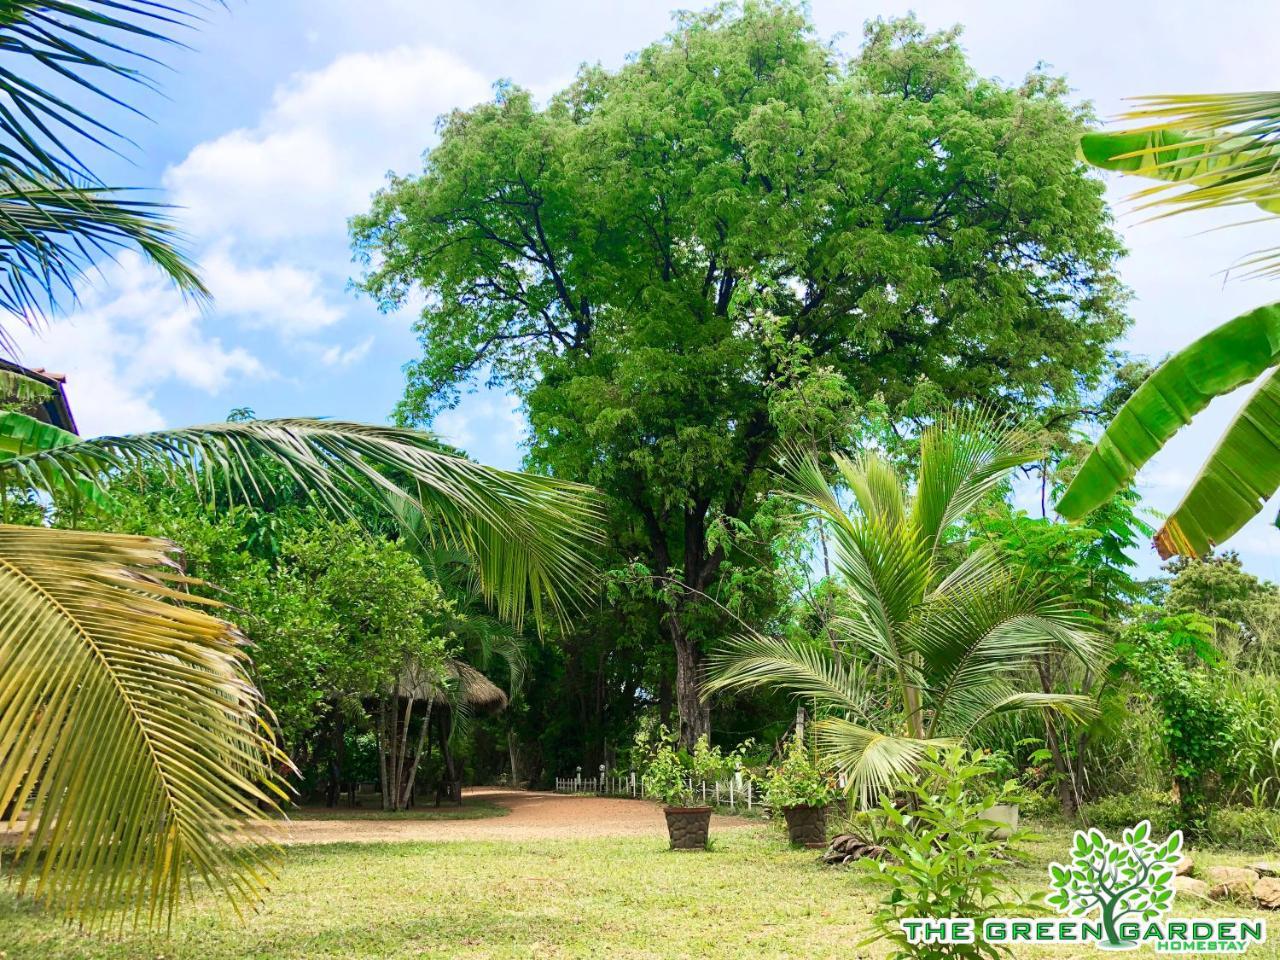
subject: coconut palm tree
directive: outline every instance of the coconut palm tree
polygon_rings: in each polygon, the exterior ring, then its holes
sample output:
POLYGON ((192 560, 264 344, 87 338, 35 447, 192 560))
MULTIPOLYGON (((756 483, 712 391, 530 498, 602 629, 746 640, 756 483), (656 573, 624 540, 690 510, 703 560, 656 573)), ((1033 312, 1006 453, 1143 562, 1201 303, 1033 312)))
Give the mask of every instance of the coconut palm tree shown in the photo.
MULTIPOLYGON (((241 843, 231 834, 240 822, 269 817, 281 788, 271 768, 288 764, 263 724, 261 700, 246 676, 245 638, 216 615, 216 605, 190 594, 173 544, 148 538, 0 525, 0 810, 28 811, 22 839, 40 857, 26 856, 20 880, 39 897, 84 917, 120 901, 150 916, 171 909, 190 870, 219 886, 238 904, 255 900, 269 876, 267 852, 241 843)), ((597 507, 587 488, 481 466, 442 450, 435 438, 417 431, 315 420, 262 420, 85 441, 16 412, 0 416, 0 464, 0 487, 26 486, 60 503, 109 502, 111 481, 144 468, 188 477, 201 489, 251 503, 269 495, 281 475, 334 516, 393 515, 408 506, 432 516, 436 541, 471 557, 478 589, 506 619, 518 623, 529 608, 539 622, 589 584, 597 507)))
MULTIPOLYGON (((244 823, 269 818, 281 793, 278 771, 287 761, 271 737, 261 698, 247 677, 245 637, 218 615, 218 603, 193 595, 175 544, 149 538, 0 524, 0 808, 20 834, 19 888, 80 918, 102 917, 111 907, 151 921, 168 915, 194 876, 222 890, 238 910, 258 900, 271 873, 271 851, 237 835, 244 823)), ((265 501, 276 483, 287 482, 337 517, 417 511, 431 516, 434 537, 471 557, 482 591, 500 615, 518 624, 528 608, 540 623, 589 581, 597 508, 588 489, 472 464, 422 432, 350 423, 297 419, 251 421, 85 440, 12 410, 0 412, 0 495, 14 489, 35 493, 69 512, 109 503, 111 484, 135 469, 188 477, 211 495, 252 502, 265 501)), ((146 80, 137 68, 153 60, 142 51, 192 26, 206 5, 196 0, 7 0, 0 9, 0 310, 30 326, 74 294, 75 282, 100 256, 134 246, 187 293, 207 297, 163 207, 137 200, 100 182, 76 152, 80 144, 108 147, 124 142, 107 124, 66 98, 69 91, 125 108, 123 84, 146 80)), ((10 370, 5 373, 5 395, 20 395, 10 370)), ((0 347, 10 343, 0 323, 0 347)))
POLYGON ((1058 650, 1082 658, 1096 658, 1101 647, 1081 614, 1066 598, 1052 595, 984 547, 972 547, 963 540, 963 517, 1002 484, 1014 468, 1035 459, 1035 446, 1024 431, 991 421, 982 415, 956 415, 923 431, 915 490, 890 461, 875 451, 833 459, 840 489, 829 484, 817 456, 792 450, 783 463, 790 496, 825 526, 847 612, 831 621, 829 635, 815 640, 743 635, 712 655, 709 691, 772 688, 787 691, 817 706, 819 747, 848 778, 850 789, 865 804, 918 762, 930 746, 962 740, 988 720, 1016 711, 1049 710, 1077 719, 1094 710, 1090 698, 1026 690, 1024 684, 1031 659, 1058 650), (843 507, 842 493, 852 497, 853 510, 843 507))
MULTIPOLYGON (((1170 438, 1216 398, 1251 383, 1262 381, 1226 430, 1186 494, 1156 534, 1155 543, 1160 555, 1201 555, 1230 538, 1258 512, 1280 485, 1280 304, 1271 304, 1244 314, 1216 328, 1164 362, 1117 413, 1058 504, 1058 512, 1069 519, 1080 519, 1125 487, 1170 438)), ((1095 166, 1160 181, 1135 195, 1141 207, 1159 217, 1189 211, 1255 204, 1268 217, 1280 214, 1280 92, 1261 92, 1144 97, 1127 117, 1135 126, 1121 131, 1086 133, 1081 142, 1081 155, 1095 166)), ((1241 268, 1246 274, 1280 277, 1279 245, 1246 258, 1241 268)))

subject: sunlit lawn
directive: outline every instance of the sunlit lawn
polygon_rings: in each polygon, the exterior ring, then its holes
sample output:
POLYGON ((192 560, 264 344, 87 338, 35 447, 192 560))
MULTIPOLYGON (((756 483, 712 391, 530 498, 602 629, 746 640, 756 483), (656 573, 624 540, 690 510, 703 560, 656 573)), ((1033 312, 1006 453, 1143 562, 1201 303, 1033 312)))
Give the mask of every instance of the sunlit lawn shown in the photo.
MULTIPOLYGON (((0 892, 0 950, 5 959, 112 958, 219 960, 446 957, 772 958, 883 957, 883 947, 861 947, 880 893, 859 870, 821 867, 812 852, 789 850, 773 826, 720 833, 711 852, 672 853, 658 837, 561 841, 415 843, 297 847, 290 850, 284 872, 260 914, 242 924, 204 900, 185 913, 168 940, 136 935, 110 941, 77 932, 0 892)), ((1057 830, 1030 851, 1040 863, 1064 854, 1067 834, 1057 830)), ((1245 909, 1179 902, 1176 915, 1240 916, 1245 909)), ((1017 957, 1102 956, 1091 949, 1064 947, 1021 951, 1017 957)), ((1043 890, 1044 869, 1040 866, 1011 871, 1026 891, 1043 890)), ((1246 863, 1254 857, 1216 854, 1198 857, 1197 863, 1246 863)), ((1270 944, 1249 956, 1280 957, 1270 944)))
POLYGON ((357 820, 380 821, 409 820, 466 820, 505 816, 511 811, 507 807, 476 797, 465 797, 461 805, 446 801, 437 807, 430 803, 399 812, 384 812, 377 805, 376 797, 370 797, 362 801, 362 806, 350 807, 344 802, 337 807, 311 806, 289 809, 287 816, 293 820, 357 820))

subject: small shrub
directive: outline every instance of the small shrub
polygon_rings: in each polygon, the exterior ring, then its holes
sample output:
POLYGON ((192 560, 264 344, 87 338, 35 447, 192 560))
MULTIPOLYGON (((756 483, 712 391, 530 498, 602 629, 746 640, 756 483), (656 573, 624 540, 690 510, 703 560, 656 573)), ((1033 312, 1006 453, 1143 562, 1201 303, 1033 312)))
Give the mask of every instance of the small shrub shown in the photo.
POLYGON ((1208 814, 1204 839, 1215 845, 1242 850, 1271 851, 1280 846, 1280 810, 1264 808, 1229 807, 1211 810, 1208 814))
POLYGON ((957 748, 941 753, 932 750, 911 776, 902 778, 897 797, 883 797, 880 806, 869 813, 878 838, 896 862, 859 861, 892 888, 884 906, 874 919, 879 934, 872 940, 887 939, 895 945, 894 960, 958 958, 989 958, 1010 952, 1002 945, 988 943, 981 938, 982 921, 999 913, 1025 911, 1032 902, 1018 897, 1008 883, 1009 865, 1017 843, 1028 835, 1017 831, 1004 840, 995 838, 996 822, 984 819, 982 813, 994 805, 1017 802, 1020 794, 1013 782, 996 783, 992 769, 979 755, 957 748), (912 943, 900 924, 910 918, 972 918, 976 935, 975 943, 937 944, 912 943))
POLYGON ((1019 802, 1021 815, 1029 819, 1042 821, 1060 818, 1062 810, 1059 798, 1054 794, 1043 789, 1032 790, 1028 789, 1023 793, 1019 802))
POLYGON ((777 811, 787 807, 802 806, 820 807, 829 804, 836 796, 838 789, 837 781, 831 771, 820 766, 812 756, 802 737, 797 735, 790 743, 781 761, 768 769, 764 781, 764 800, 771 809, 777 811))
POLYGON ((1114 832, 1130 828, 1145 820, 1150 822, 1152 834, 1168 834, 1179 827, 1179 805, 1170 794, 1147 790, 1105 797, 1085 806, 1083 813, 1087 822, 1105 831, 1114 832))
POLYGON ((727 774, 732 767, 735 756, 726 757, 718 747, 712 747, 704 736, 698 740, 692 754, 677 747, 677 737, 661 725, 646 743, 643 753, 636 752, 645 759, 641 777, 647 794, 669 806, 691 806, 695 804, 697 787, 704 782, 714 782, 727 774))

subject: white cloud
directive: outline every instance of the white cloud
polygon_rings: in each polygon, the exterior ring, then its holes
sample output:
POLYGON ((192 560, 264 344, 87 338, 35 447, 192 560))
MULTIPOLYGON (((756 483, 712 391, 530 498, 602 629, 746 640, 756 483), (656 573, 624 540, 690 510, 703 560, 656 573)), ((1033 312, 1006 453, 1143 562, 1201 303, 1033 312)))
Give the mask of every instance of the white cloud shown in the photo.
POLYGON ((339 345, 334 345, 324 350, 320 358, 322 363, 331 367, 345 367, 353 365, 367 356, 374 342, 374 336, 370 335, 362 341, 345 349, 339 345))
POLYGON ((362 209, 389 169, 417 169, 419 156, 432 136, 434 119, 440 114, 485 98, 489 88, 482 76, 453 55, 427 46, 403 46, 383 52, 345 54, 320 70, 295 75, 275 92, 272 104, 257 125, 236 130, 196 146, 184 160, 164 173, 164 182, 176 203, 186 208, 185 223, 207 240, 230 235, 267 241, 344 232, 346 218, 362 209))
POLYGON ((471 453, 480 446, 515 450, 527 436, 527 424, 514 398, 493 392, 464 397, 458 407, 441 412, 434 419, 431 429, 447 442, 471 453))
POLYGON ((263 365, 243 348, 225 347, 219 338, 204 335, 200 307, 185 298, 137 254, 126 253, 104 268, 101 282, 83 292, 81 305, 69 317, 57 320, 39 334, 18 332, 19 359, 28 365, 41 366, 67 375, 67 394, 82 436, 160 429, 167 424, 155 404, 155 391, 166 384, 178 384, 216 395, 238 378, 266 376, 263 365))
POLYGON ((328 302, 323 293, 323 279, 318 272, 279 262, 263 266, 244 266, 234 260, 228 248, 224 246, 205 254, 200 261, 201 274, 213 295, 219 312, 240 316, 247 326, 273 329, 285 337, 310 334, 339 322, 344 316, 343 309, 328 302))

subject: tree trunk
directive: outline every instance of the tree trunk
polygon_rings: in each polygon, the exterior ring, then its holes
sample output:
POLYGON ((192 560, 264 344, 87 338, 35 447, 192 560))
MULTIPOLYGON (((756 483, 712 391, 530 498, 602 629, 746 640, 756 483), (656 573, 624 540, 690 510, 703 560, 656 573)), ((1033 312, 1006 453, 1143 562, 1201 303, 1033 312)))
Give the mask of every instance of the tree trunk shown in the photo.
MULTIPOLYGON (((1046 712, 1044 719, 1047 743, 1055 770, 1056 788, 1063 815, 1068 819, 1074 819, 1078 811, 1075 771, 1064 751, 1052 715, 1046 712)), ((1046 694, 1052 693, 1052 685, 1047 658, 1042 657, 1037 659, 1036 664, 1042 690, 1046 694)))
POLYGON ((330 717, 330 728, 329 781, 326 794, 327 807, 333 808, 337 807, 341 792, 342 774, 345 763, 345 739, 344 722, 341 709, 335 705, 330 717))
POLYGON ((676 667, 675 697, 679 722, 679 745, 691 751, 699 739, 710 734, 710 705, 701 697, 701 684, 703 677, 703 659, 695 641, 687 636, 676 614, 667 617, 667 628, 675 649, 676 667))
MULTIPOLYGON (((401 796, 399 809, 407 809, 413 797, 415 783, 422 759, 424 745, 431 718, 433 703, 429 698, 426 702, 426 712, 421 725, 415 751, 407 772, 405 786, 401 796)), ((406 742, 408 730, 406 724, 406 742)))
POLYGON ((379 775, 383 811, 390 811, 392 792, 390 784, 390 778, 389 759, 387 746, 389 733, 388 717, 389 711, 386 697, 379 697, 378 735, 379 775))

